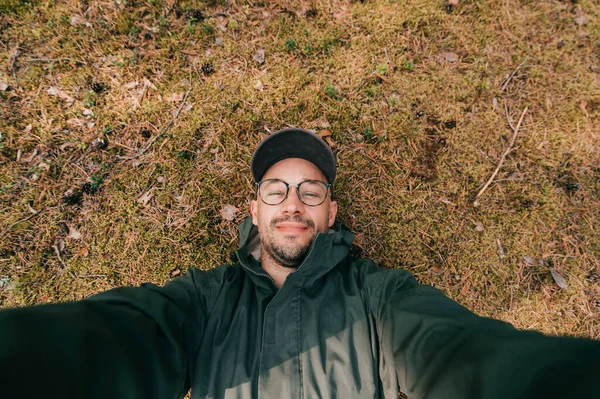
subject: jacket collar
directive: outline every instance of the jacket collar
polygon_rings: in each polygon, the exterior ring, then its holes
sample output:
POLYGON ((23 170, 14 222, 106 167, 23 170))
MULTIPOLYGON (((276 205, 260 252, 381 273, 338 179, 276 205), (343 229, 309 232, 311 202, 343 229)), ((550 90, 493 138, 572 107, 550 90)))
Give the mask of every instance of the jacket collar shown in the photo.
MULTIPOLYGON (((297 270, 291 273, 286 280, 286 285, 294 282, 298 284, 310 284, 327 273, 347 256, 354 236, 348 228, 340 222, 336 221, 332 229, 327 233, 319 233, 312 244, 307 257, 297 270)), ((260 265, 259 261, 260 253, 260 240, 257 227, 253 225, 251 217, 247 217, 241 224, 239 228, 240 246, 237 252, 238 258, 257 285, 269 284, 270 278, 260 265)))

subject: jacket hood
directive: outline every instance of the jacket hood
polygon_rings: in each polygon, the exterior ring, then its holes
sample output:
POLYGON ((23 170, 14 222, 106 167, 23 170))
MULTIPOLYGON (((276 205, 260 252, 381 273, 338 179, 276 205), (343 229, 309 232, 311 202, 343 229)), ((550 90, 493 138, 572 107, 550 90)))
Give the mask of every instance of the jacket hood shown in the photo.
MULTIPOLYGON (((354 235, 343 223, 336 221, 327 233, 318 233, 310 248, 307 256, 301 265, 287 277, 286 283, 294 281, 306 284, 313 282, 328 272, 347 256, 353 239, 354 235)), ((254 278, 259 277, 263 280, 268 276, 260 264, 260 238, 257 227, 252 223, 252 219, 249 215, 239 226, 240 247, 237 252, 238 258, 242 265, 251 270, 250 276, 254 278)))

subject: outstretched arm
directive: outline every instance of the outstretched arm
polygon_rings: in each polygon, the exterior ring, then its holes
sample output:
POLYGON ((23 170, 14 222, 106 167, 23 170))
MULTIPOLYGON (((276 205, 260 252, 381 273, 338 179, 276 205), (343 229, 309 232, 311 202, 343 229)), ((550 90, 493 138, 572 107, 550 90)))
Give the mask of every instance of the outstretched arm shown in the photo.
POLYGON ((384 282, 379 304, 380 317, 379 324, 382 353, 385 362, 395 368, 396 377, 401 389, 411 398, 478 399, 523 398, 540 398, 554 397, 579 399, 596 397, 600 388, 600 380, 596 377, 600 371, 600 342, 589 340, 559 337, 549 337, 537 332, 515 330, 510 324, 477 316, 447 297, 435 288, 418 284, 409 273, 397 270, 391 270, 384 282))
POLYGON ((202 296, 197 294, 197 280, 203 278, 202 272, 191 270, 189 274, 169 283, 163 289, 151 284, 134 287, 119 288, 76 302, 11 309, 0 311, 0 391, 2 397, 15 398, 182 398, 189 388, 189 377, 192 370, 197 336, 202 333, 206 310, 202 296))

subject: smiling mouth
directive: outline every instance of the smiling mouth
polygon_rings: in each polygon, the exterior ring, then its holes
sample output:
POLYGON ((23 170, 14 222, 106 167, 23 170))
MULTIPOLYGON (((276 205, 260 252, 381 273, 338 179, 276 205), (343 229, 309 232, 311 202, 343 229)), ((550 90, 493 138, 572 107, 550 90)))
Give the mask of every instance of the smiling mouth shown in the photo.
POLYGON ((281 222, 283 223, 279 223, 276 227, 278 231, 285 232, 296 233, 308 230, 308 226, 304 224, 291 222, 281 222))

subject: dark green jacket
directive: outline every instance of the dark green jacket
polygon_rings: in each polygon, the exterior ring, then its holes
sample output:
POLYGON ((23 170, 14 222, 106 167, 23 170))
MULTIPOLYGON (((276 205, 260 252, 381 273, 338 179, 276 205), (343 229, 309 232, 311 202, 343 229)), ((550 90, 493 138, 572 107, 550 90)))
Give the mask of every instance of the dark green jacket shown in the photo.
POLYGON ((191 386, 193 398, 396 398, 400 389, 411 398, 573 398, 598 397, 600 362, 600 344, 594 341, 547 337, 538 333, 518 331, 506 323, 478 317, 431 287, 419 285, 407 271, 380 268, 367 259, 356 259, 348 254, 353 235, 340 224, 335 233, 318 235, 305 261, 279 290, 250 253, 257 237, 249 219, 240 227, 241 245, 236 255, 241 262, 207 271, 193 270, 160 288, 151 284, 115 289, 78 302, 0 311, 0 398, 182 398, 191 386))

